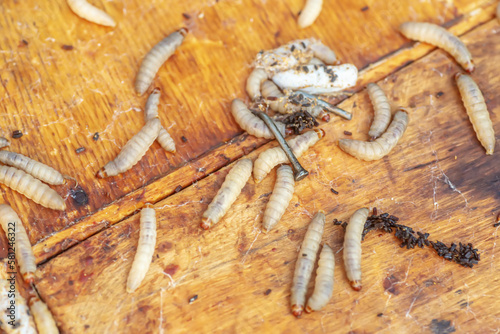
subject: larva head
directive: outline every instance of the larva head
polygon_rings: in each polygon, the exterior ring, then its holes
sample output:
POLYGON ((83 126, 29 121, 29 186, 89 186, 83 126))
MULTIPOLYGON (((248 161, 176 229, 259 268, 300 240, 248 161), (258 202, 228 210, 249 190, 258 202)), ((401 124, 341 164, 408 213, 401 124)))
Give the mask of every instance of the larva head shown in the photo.
POLYGON ((151 95, 156 94, 161 94, 161 89, 158 87, 156 87, 152 90, 151 95))
POLYGON ((108 176, 104 167, 102 168, 97 172, 96 176, 99 178, 104 178, 108 177, 108 176))
POLYGON ((263 179, 262 177, 255 177, 254 175, 254 180, 256 184, 260 183, 263 179))
POLYGON ((144 206, 144 208, 151 208, 154 206, 150 203, 146 203, 144 206))
POLYGON ((292 304, 292 313, 295 317, 300 318, 303 312, 303 305, 298 305, 294 304, 293 306, 292 304))
POLYGON ((327 113, 323 113, 325 114, 321 115, 321 119, 325 122, 329 122, 331 118, 329 114, 327 113))
POLYGON ((468 73, 472 73, 474 71, 475 67, 473 60, 472 59, 466 63, 464 67, 465 69, 468 73))
POLYGON ((28 303, 31 308, 32 306, 32 305, 38 302, 40 302, 40 300, 38 296, 34 295, 30 298, 29 297, 29 301, 28 303))
POLYGON ((486 151, 486 155, 493 155, 494 150, 494 146, 493 148, 489 149, 486 151))
POLYGON ((207 218, 202 218, 202 223, 201 221, 200 227, 204 229, 205 230, 211 229, 210 228, 212 224, 212 223, 211 219, 207 218))
POLYGON ((189 32, 187 28, 184 27, 178 30, 178 31, 182 36, 186 36, 188 32, 189 32))
POLYGON ((320 139, 324 137, 325 135, 325 131, 322 129, 314 129, 314 130, 320 139))
POLYGON ((350 281, 352 289, 356 291, 360 291, 362 288, 361 280, 350 281))
POLYGON ((30 285, 34 283, 34 273, 32 272, 27 272, 23 274, 23 279, 25 283, 30 284, 30 285))

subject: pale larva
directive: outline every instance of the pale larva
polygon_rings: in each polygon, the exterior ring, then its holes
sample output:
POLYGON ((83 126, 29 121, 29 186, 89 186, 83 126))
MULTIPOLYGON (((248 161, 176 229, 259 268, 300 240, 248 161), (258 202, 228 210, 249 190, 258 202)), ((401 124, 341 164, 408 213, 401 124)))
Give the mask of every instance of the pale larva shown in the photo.
POLYGON ((322 9, 323 1, 324 0, 306 0, 306 3, 298 18, 298 24, 300 28, 304 28, 309 26, 313 24, 316 19, 319 15, 322 9))
POLYGON ((362 232, 363 232, 365 223, 368 217, 369 211, 367 208, 361 208, 352 215, 347 226, 344 237, 343 252, 344 263, 347 277, 350 282, 353 289, 357 291, 361 290, 362 286, 361 281, 361 248, 362 232))
POLYGON ((311 38, 312 41, 308 48, 314 53, 315 58, 312 58, 309 64, 316 65, 322 65, 326 64, 330 65, 339 64, 335 52, 325 45, 319 41, 311 38), (317 62, 318 59, 322 63, 317 62))
POLYGON ((0 162, 2 163, 22 170, 36 178, 48 184, 55 185, 60 185, 64 183, 64 178, 62 174, 53 168, 18 153, 6 151, 0 151, 0 162))
MULTIPOLYGON (((155 88, 148 98, 145 108, 145 118, 146 122, 154 118, 158 117, 158 106, 160 98, 160 88, 155 88)), ((160 130, 157 139, 158 143, 168 152, 175 153, 176 151, 175 143, 166 129, 162 126, 160 126, 160 130)))
POLYGON ((105 12, 90 4, 85 0, 66 0, 70 8, 75 14, 84 19, 97 24, 105 26, 115 27, 117 25, 112 18, 105 12))
POLYGON ((146 125, 134 136, 126 143, 116 158, 108 163, 98 171, 97 176, 103 178, 117 175, 126 171, 133 167, 145 154, 148 149, 157 138, 161 126, 159 118, 154 118, 146 123, 146 125))
POLYGON ((265 210, 263 220, 263 227, 266 233, 268 232, 278 223, 285 212, 293 196, 295 183, 292 168, 287 165, 282 165, 277 170, 277 176, 275 185, 271 196, 265 210))
POLYGON ((10 188, 22 194, 37 203, 47 208, 58 210, 65 210, 66 207, 63 199, 55 190, 21 170, 14 168, 15 167, 0 166, 0 182, 10 188))
POLYGON ((35 258, 30 241, 21 220, 15 211, 7 204, 0 204, 0 224, 6 235, 8 240, 14 242, 15 252, 16 258, 20 271, 23 276, 24 281, 30 284, 33 283, 36 266, 35 258))
POLYGON ((248 159, 244 159, 237 162, 227 175, 221 187, 203 215, 201 226, 204 229, 208 229, 212 226, 218 223, 221 218, 225 215, 238 196, 250 177, 252 170, 252 160, 248 159))
POLYGON ((334 277, 335 259, 333 251, 328 245, 324 244, 319 257, 318 266, 315 283, 314 292, 308 300, 305 310, 308 313, 321 310, 329 301, 333 293, 334 283, 334 277))
POLYGON ((314 57, 309 61, 308 65, 318 65, 322 66, 326 64, 321 60, 318 58, 314 57))
POLYGON ((369 134, 372 139, 376 139, 385 132, 390 123, 391 119, 391 107, 389 102, 384 92, 378 85, 374 83, 367 84, 367 90, 374 109, 374 118, 371 126, 369 132, 369 134))
POLYGON ((268 102, 271 110, 276 111, 282 114, 294 113, 300 110, 300 106, 295 105, 291 103, 289 103, 287 98, 272 81, 267 80, 262 83, 261 89, 262 91, 262 96, 265 98, 274 98, 268 102))
MULTIPOLYGON (((261 153, 255 162, 253 172, 254 179, 256 183, 260 183, 263 179, 277 164, 288 163, 288 159, 284 151, 279 146, 277 147, 271 148, 261 153)), ((287 141, 294 154, 298 159, 306 150, 322 138, 325 134, 324 130, 320 129, 316 129, 312 131, 308 131, 287 141)))
POLYGON ((289 70, 276 73, 272 78, 274 83, 283 90, 291 89, 292 90, 299 90, 311 94, 330 94, 344 90, 355 85, 358 77, 358 70, 353 64, 343 64, 342 65, 332 66, 304 65, 289 70))
POLYGON ((142 62, 135 81, 135 90, 140 95, 144 94, 152 82, 156 74, 165 61, 171 56, 182 43, 187 33, 187 29, 183 28, 172 33, 157 44, 147 53, 142 62))
POLYGON ((10 145, 10 141, 7 139, 3 137, 0 137, 0 148, 6 147, 10 145))
POLYGON ((457 73, 455 77, 460 93, 468 115, 478 139, 486 150, 486 155, 493 155, 495 144, 495 135, 492 122, 482 93, 478 86, 470 76, 459 73, 457 73))
POLYGON ((465 45, 460 39, 449 32, 445 29, 437 25, 423 22, 405 22, 400 27, 400 32, 406 37, 410 39, 431 44, 444 50, 454 57, 455 59, 466 71, 471 72, 474 70, 474 65, 471 54, 465 45))
MULTIPOLYGON (((260 137, 268 139, 273 139, 274 137, 273 133, 269 129, 265 123, 257 116, 252 113, 247 107, 244 102, 238 99, 233 99, 231 106, 231 110, 232 114, 239 126, 250 134, 256 137, 260 137)), ((282 135, 286 137, 285 124, 278 122, 274 122, 282 135)))
POLYGON ((262 82, 263 82, 268 79, 268 74, 264 70, 260 68, 257 68, 252 71, 247 80, 246 86, 246 90, 251 99, 254 101, 261 97, 261 90, 260 92, 262 82))
POLYGON ((298 257, 295 268, 291 293, 291 298, 292 312, 295 317, 300 317, 303 311, 306 297, 307 289, 315 263, 317 254, 322 237, 326 217, 323 212, 318 212, 312 220, 305 235, 298 257))
POLYGON ((139 286, 143 280, 150 266, 154 252, 156 243, 156 215, 155 211, 149 203, 141 210, 140 221, 140 234, 137 249, 127 281, 127 292, 130 293, 134 292, 139 286))
POLYGON ((359 140, 345 139, 339 139, 339 147, 345 152, 361 160, 370 161, 379 160, 388 154, 396 145, 403 135, 408 125, 409 120, 407 112, 403 108, 399 108, 387 130, 382 136, 371 142, 367 142, 359 140))
POLYGON ((32 297, 29 302, 30 310, 33 315, 37 328, 38 332, 41 334, 54 334, 59 333, 55 320, 52 314, 45 303, 41 301, 38 297, 32 297))

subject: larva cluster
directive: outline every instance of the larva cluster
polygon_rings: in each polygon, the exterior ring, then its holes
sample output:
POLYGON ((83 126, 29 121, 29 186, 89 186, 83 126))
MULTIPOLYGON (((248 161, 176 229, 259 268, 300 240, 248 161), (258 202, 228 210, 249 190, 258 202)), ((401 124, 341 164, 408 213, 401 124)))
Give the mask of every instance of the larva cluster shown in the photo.
POLYGON ((272 194, 266 207, 263 220, 263 228, 267 234, 270 230, 278 223, 285 212, 293 195, 295 182, 294 179, 293 172, 290 166, 286 165, 282 165, 277 170, 277 177, 272 194))
MULTIPOLYGON (((244 102, 238 99, 233 99, 231 106, 231 111, 233 116, 235 120, 242 129, 246 131, 253 136, 258 137, 269 139, 273 139, 274 135, 263 121, 258 117, 253 114, 247 107, 244 102)), ((282 135, 285 136, 286 133, 284 124, 280 122, 274 122, 282 135)))
POLYGON ((305 28, 313 24, 316 19, 319 15, 322 9, 323 1, 324 0, 306 0, 305 6, 304 7, 299 16, 298 20, 298 24, 300 28, 305 28))
POLYGON ((374 108, 374 118, 371 126, 369 132, 369 136, 373 139, 380 137, 386 130, 390 123, 391 119, 391 107, 386 95, 380 87, 375 83, 371 83, 367 85, 367 89, 369 96, 374 108))
MULTIPOLYGON (((158 117, 158 107, 161 93, 159 88, 155 88, 150 95, 146 103, 145 110, 145 118, 146 122, 158 117)), ((157 139, 158 143, 168 152, 175 153, 176 151, 175 143, 168 132, 164 127, 160 125, 160 130, 157 139)))
POLYGON ((362 286, 361 281, 361 242, 364 225, 368 217, 369 212, 369 208, 361 208, 352 215, 346 229, 344 239, 344 263, 347 276, 353 289, 357 291, 361 290, 362 286))
POLYGON ((62 174, 53 168, 18 153, 6 151, 0 151, 0 162, 6 165, 14 167, 21 170, 46 183, 52 185, 60 185, 64 183, 64 178, 62 174))
POLYGON ((116 24, 112 18, 105 12, 92 5, 85 0, 67 0, 68 5, 73 12, 80 17, 86 20, 100 25, 112 27, 116 27, 116 24))

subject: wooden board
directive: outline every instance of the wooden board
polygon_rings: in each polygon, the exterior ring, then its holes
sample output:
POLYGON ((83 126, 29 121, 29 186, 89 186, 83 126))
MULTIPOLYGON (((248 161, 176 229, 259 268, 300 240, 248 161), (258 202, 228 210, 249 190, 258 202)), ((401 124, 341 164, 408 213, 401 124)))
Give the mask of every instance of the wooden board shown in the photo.
MULTIPOLYGON (((460 69, 448 55, 438 50, 378 82, 396 105, 411 107, 411 123, 401 142, 388 157, 373 163, 361 162, 342 152, 336 145, 344 130, 353 132, 353 138, 366 139, 372 116, 371 106, 365 90, 342 102, 341 107, 354 111, 354 121, 335 120, 322 126, 328 135, 300 159, 312 175, 298 183, 290 207, 275 231, 266 235, 260 232, 262 214, 275 178, 274 171, 259 186, 251 181, 223 220, 210 231, 199 229, 200 217, 222 182, 230 166, 155 204, 159 218, 158 244, 152 265, 141 287, 132 295, 125 293, 125 282, 135 251, 138 235, 138 214, 130 217, 64 252, 42 265, 37 273, 36 286, 54 314, 63 332, 135 332, 146 329, 152 332, 309 332, 372 333, 376 332, 431 333, 455 332, 480 333, 496 330, 500 325, 500 305, 498 301, 498 229, 491 227, 500 208, 498 151, 492 156, 486 156, 471 127, 452 77, 460 69), (363 291, 353 292, 346 281, 341 249, 343 230, 331 223, 333 218, 345 220, 360 206, 372 206, 400 217, 403 223, 419 231, 430 232, 432 240, 447 242, 471 242, 480 250, 482 261, 473 269, 467 269, 439 258, 429 249, 401 250, 391 235, 371 233, 363 244, 363 291), (312 215, 319 209, 326 210, 328 222, 323 240, 336 250, 335 292, 331 302, 324 310, 297 320, 289 312, 289 292, 298 248, 312 215), (198 294, 198 299, 189 305, 189 298, 198 294), (331 187, 340 192, 337 196, 331 193, 331 187)), ((500 133, 499 105, 500 71, 496 65, 500 60, 500 27, 495 19, 462 36, 474 56, 477 68, 473 75, 484 93, 496 132, 500 133)), ((247 155, 252 158, 276 143, 270 143, 247 155)))

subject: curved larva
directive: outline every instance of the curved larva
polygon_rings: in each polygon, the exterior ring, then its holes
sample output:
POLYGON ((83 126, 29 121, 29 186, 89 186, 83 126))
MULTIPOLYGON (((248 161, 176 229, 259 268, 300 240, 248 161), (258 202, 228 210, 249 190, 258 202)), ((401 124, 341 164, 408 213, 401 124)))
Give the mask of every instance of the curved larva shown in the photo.
POLYGON ((292 168, 288 165, 282 165, 277 170, 277 176, 275 185, 271 196, 265 210, 263 218, 263 227, 266 233, 270 231, 279 222, 286 210, 293 196, 295 183, 292 168))
POLYGON ((295 268, 291 293, 291 298, 292 312, 296 317, 300 317, 304 308, 307 289, 311 276, 322 237, 326 217, 323 212, 318 212, 309 225, 299 252, 295 268))
POLYGON ((157 230, 156 221, 156 215, 155 211, 150 204, 146 204, 145 208, 141 209, 140 224, 140 235, 136 253, 134 259, 127 281, 127 292, 130 293, 134 292, 139 286, 143 280, 150 266, 154 252, 156 243, 156 228, 157 230))
POLYGON ((157 138, 161 126, 159 118, 154 118, 146 123, 146 125, 134 136, 126 143, 116 158, 108 163, 98 171, 97 176, 103 178, 117 175, 126 171, 133 167, 145 154, 148 149, 157 138))
MULTIPOLYGON (((260 183, 267 174, 277 165, 289 162, 287 157, 283 150, 278 146, 262 152, 254 163, 253 175, 256 183, 260 183)), ((306 132, 287 141, 295 156, 298 158, 310 147, 322 138, 325 134, 324 130, 320 129, 314 129, 316 130, 306 132)))
POLYGON ((264 70, 260 68, 257 68, 252 71, 247 80, 246 86, 246 90, 251 99, 254 101, 261 97, 261 93, 260 89, 261 85, 264 81, 268 79, 268 74, 264 70))
POLYGON ((84 19, 97 24, 105 26, 115 27, 117 25, 112 18, 105 12, 90 4, 85 0, 66 0, 71 10, 78 16, 84 19))
POLYGON ((15 167, 0 166, 0 182, 10 188, 22 194, 37 203, 47 208, 64 211, 66 207, 63 199, 55 190, 21 170, 14 168, 15 167))
POLYGON ((369 211, 367 208, 361 208, 352 215, 347 226, 345 233, 343 246, 344 248, 343 252, 344 262, 347 277, 351 283, 352 288, 357 291, 361 290, 362 286, 361 281, 361 248, 362 232, 363 232, 365 223, 368 217, 369 211))
POLYGON ((378 160, 390 153, 390 152, 396 145, 403 135, 407 127, 409 120, 407 112, 401 107, 396 113, 393 120, 385 133, 380 137, 374 141, 370 142, 348 139, 339 139, 339 147, 345 152, 361 160, 370 161, 378 160))
POLYGON ((18 153, 6 151, 0 151, 0 162, 2 163, 22 170, 36 178, 48 184, 55 185, 60 185, 64 183, 64 178, 62 174, 53 168, 18 153))
POLYGON ((324 0, 306 0, 306 2, 305 6, 301 12, 298 19, 298 24, 300 28, 304 28, 309 26, 313 24, 316 19, 319 15, 322 9, 323 1, 324 0))
POLYGON ((225 215, 238 196, 250 177, 252 170, 252 160, 248 159, 244 159, 237 162, 227 175, 221 187, 203 215, 201 226, 204 229, 208 229, 219 222, 221 218, 225 215))
MULTIPOLYGON (((158 107, 161 93, 159 88, 155 88, 148 98, 145 107, 145 118, 146 122, 153 119, 158 117, 158 107)), ((176 151, 175 143, 166 129, 162 126, 160 126, 160 130, 157 139, 158 143, 168 152, 175 153, 176 151)))
POLYGON ((292 90, 300 90, 312 94, 328 94, 335 93, 355 85, 358 77, 358 70, 353 64, 343 64, 336 66, 329 66, 307 65, 301 66, 285 71, 277 73, 272 77, 274 83, 283 90, 291 89, 292 90))
POLYGON ((14 230, 11 229, 15 228, 15 240, 14 238, 16 259, 21 273, 25 282, 29 284, 33 283, 36 266, 35 257, 32 250, 32 247, 25 229, 20 218, 14 210, 8 204, 0 204, 0 224, 6 235, 6 236, 14 230))
POLYGON ((367 84, 367 90, 371 101, 374 108, 374 118, 371 126, 369 132, 370 137, 373 139, 377 138, 385 132, 390 123, 391 119, 391 107, 386 95, 383 91, 378 85, 374 83, 367 84))
POLYGON ((10 145, 10 141, 7 139, 3 137, 0 137, 0 148, 6 147, 10 145))
POLYGON ((495 135, 492 122, 483 96, 478 86, 470 76, 459 73, 457 73, 455 77, 460 93, 468 115, 478 139, 486 150, 486 155, 493 155, 495 144, 495 135))
MULTIPOLYGON (((250 134, 256 137, 260 137, 273 140, 274 136, 267 126, 259 117, 254 115, 247 107, 244 102, 238 99, 233 99, 231 106, 231 112, 235 120, 242 129, 246 131, 250 134)), ((279 130, 282 135, 286 137, 285 130, 285 124, 275 121, 275 123, 279 130)))
POLYGON ((474 70, 474 65, 471 54, 465 45, 460 39, 449 32, 445 29, 435 24, 420 22, 405 22, 400 27, 400 32, 406 37, 410 39, 431 44, 444 50, 454 57, 455 59, 466 71, 471 72, 474 70))
POLYGON ((45 303, 41 301, 38 297, 32 297, 29 302, 30 310, 33 315, 37 328, 37 329, 40 334, 52 334, 59 333, 57 326, 52 314, 45 303))
POLYGON ((305 311, 308 313, 321 310, 329 301, 333 293, 334 283, 334 277, 335 259, 333 251, 328 245, 324 244, 321 252, 319 258, 314 290, 312 296, 308 299, 305 311))
POLYGON ((144 94, 152 82, 156 74, 165 61, 171 56, 182 43, 187 32, 187 29, 183 28, 170 34, 158 43, 147 53, 142 62, 135 81, 135 90, 140 95, 144 94))

